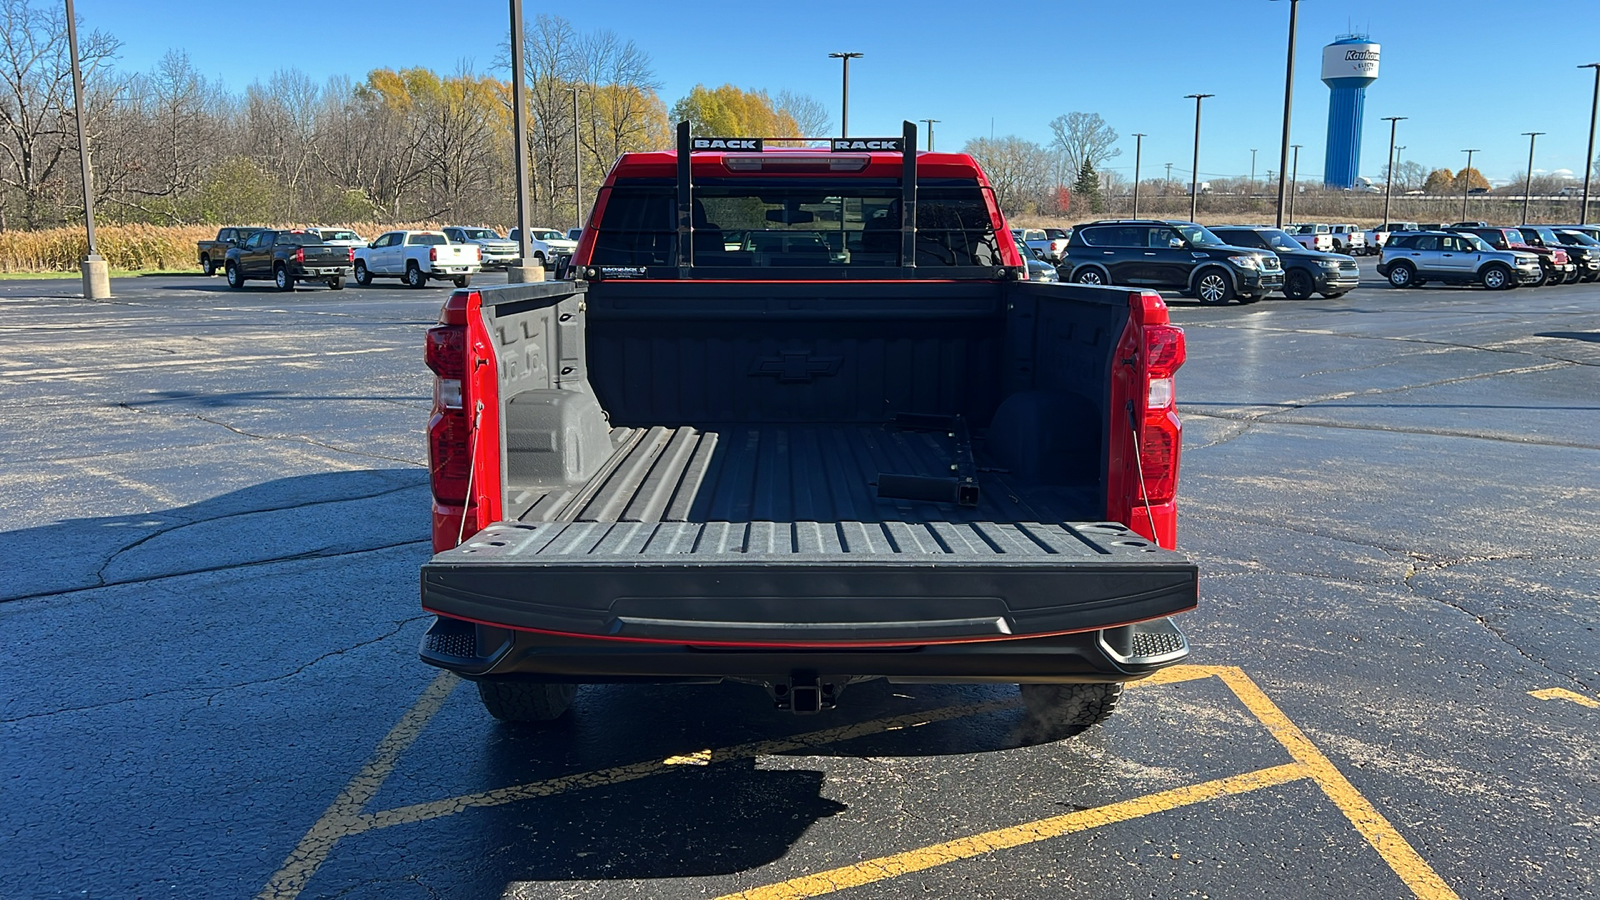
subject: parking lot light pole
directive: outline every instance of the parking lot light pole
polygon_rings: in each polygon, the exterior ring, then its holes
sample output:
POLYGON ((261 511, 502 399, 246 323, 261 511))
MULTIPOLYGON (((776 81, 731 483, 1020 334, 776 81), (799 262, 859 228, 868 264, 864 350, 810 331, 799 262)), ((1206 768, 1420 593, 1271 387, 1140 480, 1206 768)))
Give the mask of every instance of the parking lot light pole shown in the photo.
POLYGON ((1143 133, 1135 133, 1136 143, 1135 171, 1134 176, 1132 218, 1138 218, 1139 208, 1140 185, 1139 185, 1142 155, 1142 138, 1147 135, 1143 133))
POLYGON ((1191 202, 1190 221, 1196 221, 1197 217, 1198 189, 1198 168, 1201 118, 1201 106, 1203 99, 1216 96, 1212 94, 1191 94, 1184 97, 1196 100, 1195 129, 1192 176, 1191 181, 1191 202))
POLYGON ((521 282, 544 279, 542 267, 528 265, 531 254, 528 207, 530 192, 530 175, 527 153, 526 88, 523 64, 523 44, 524 38, 522 0, 510 0, 510 11, 513 127, 516 199, 516 214, 518 233, 518 264, 507 268, 507 282, 521 282))
POLYGON ((1303 145, 1291 144, 1293 152, 1291 174, 1289 183, 1288 208, 1288 217, 1292 222, 1294 218, 1294 204, 1297 191, 1298 169, 1298 153, 1303 145))
POLYGON ((1546 133, 1538 132, 1530 132, 1522 134, 1530 137, 1530 148, 1528 162, 1528 168, 1525 186, 1522 220, 1522 224, 1527 224, 1531 193, 1531 185, 1536 137, 1546 133))
POLYGON ((1383 219, 1385 223, 1389 222, 1394 167, 1395 141, 1397 122, 1409 118, 1405 117, 1391 116, 1393 117, 1383 117, 1382 121, 1389 121, 1391 125, 1391 136, 1388 155, 1388 169, 1386 181, 1385 196, 1383 219))
POLYGON ((1597 117, 1600 117, 1600 63, 1592 63, 1579 66, 1579 68, 1591 68, 1595 70, 1595 85, 1591 113, 1591 123, 1589 133, 1588 147, 1585 160, 1585 172, 1583 193, 1579 224, 1587 224, 1587 215, 1589 206, 1591 178, 1595 168, 1595 141, 1597 117))
POLYGON ((1286 70, 1279 173, 1278 198, 1275 225, 1281 229, 1284 224, 1284 213, 1287 183, 1283 179, 1289 168, 1292 92, 1295 58, 1295 45, 1297 25, 1298 0, 1288 0, 1290 9, 1286 63, 1286 70))
POLYGON ((101 300, 110 298, 108 263, 98 252, 95 228, 93 201, 93 185, 83 98, 83 87, 76 35, 75 13, 72 0, 66 0, 65 6, 76 121, 84 198, 87 253, 81 264, 83 297, 89 300, 101 300))
POLYGON ((860 58, 865 54, 858 52, 833 52, 828 54, 830 58, 841 59, 843 64, 842 88, 841 127, 841 137, 848 137, 848 109, 849 87, 848 73, 850 59, 860 58))
POLYGON ((1468 203, 1470 192, 1470 174, 1472 167, 1472 156, 1479 150, 1476 148, 1463 150, 1467 155, 1467 164, 1461 175, 1463 182, 1463 200, 1461 216, 1461 221, 1467 221, 1468 203))
POLYGON ((942 120, 928 118, 919 120, 927 125, 927 148, 930 153, 934 150, 934 125, 942 121, 942 120))
POLYGON ((575 207, 575 227, 583 228, 583 211, 581 181, 581 148, 579 136, 579 88, 575 84, 572 88, 573 109, 574 173, 575 207))

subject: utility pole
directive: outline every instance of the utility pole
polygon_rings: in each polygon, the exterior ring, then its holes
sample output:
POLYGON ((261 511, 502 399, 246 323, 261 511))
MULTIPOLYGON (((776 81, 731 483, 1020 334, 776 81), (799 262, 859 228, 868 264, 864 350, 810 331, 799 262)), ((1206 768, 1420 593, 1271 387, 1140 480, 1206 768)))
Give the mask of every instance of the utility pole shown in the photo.
POLYGON ((80 266, 84 299, 101 300, 110 298, 108 262, 98 253, 93 206, 93 184, 83 99, 83 87, 76 35, 75 11, 72 0, 66 0, 65 5, 76 120, 84 197, 87 253, 80 266))
POLYGON ((848 137, 848 109, 849 87, 848 73, 850 59, 860 58, 865 54, 858 52, 833 52, 828 54, 830 58, 841 59, 843 64, 841 126, 841 137, 848 137))
POLYGON ((942 121, 942 120, 928 118, 919 120, 927 125, 927 135, 928 141, 927 148, 931 153, 934 149, 934 125, 942 121))
POLYGON ((1286 60, 1286 69, 1283 116, 1278 187, 1278 200, 1275 225, 1280 229, 1284 224, 1284 215, 1286 184, 1283 178, 1289 167, 1292 94, 1295 57, 1295 45, 1297 25, 1298 0, 1288 0, 1290 11, 1286 60))
POLYGON ((1252 157, 1249 193, 1247 199, 1253 195, 1256 170, 1257 148, 1251 148, 1252 157))
POLYGON ((513 94, 513 121, 516 194, 516 213, 518 233, 518 265, 507 268, 507 282, 543 280, 542 267, 528 265, 531 255, 528 202, 530 193, 530 177, 527 153, 526 88, 523 60, 524 38, 522 0, 510 0, 511 59, 513 94))
POLYGON ((581 179, 581 148, 579 136, 579 89, 575 84, 572 88, 573 110, 574 171, 575 208, 576 215, 575 222, 575 227, 581 228, 583 224, 583 213, 581 179))
POLYGON ((1579 68, 1591 68, 1595 70, 1595 79, 1594 98, 1592 102, 1590 131, 1584 169, 1585 171, 1582 204, 1580 212, 1580 224, 1587 224, 1587 215, 1589 206, 1591 177, 1595 167, 1595 147, 1596 121, 1600 114, 1600 63, 1592 63, 1579 66, 1579 68))
POLYGON ((1534 150, 1536 137, 1546 133, 1538 132, 1522 133, 1530 138, 1530 149, 1529 153, 1527 177, 1525 185, 1522 220, 1522 224, 1527 224, 1531 192, 1531 184, 1534 156, 1534 150))
POLYGON ((1190 221, 1195 221, 1197 217, 1198 191, 1198 175, 1201 111, 1202 100, 1213 96, 1213 94, 1194 94, 1185 95, 1186 99, 1196 99, 1195 129, 1192 178, 1191 183, 1191 202, 1190 221))
POLYGON ((1138 218, 1139 208, 1140 177, 1142 154, 1142 138, 1148 135, 1141 133, 1135 133, 1136 143, 1136 152, 1133 197, 1132 218, 1138 218))
POLYGON ((1389 143, 1388 162, 1388 177, 1386 181, 1383 221, 1387 224, 1390 220, 1390 208, 1392 193, 1392 186, 1394 170, 1395 138, 1398 121, 1404 120, 1409 117, 1383 117, 1382 121, 1389 121, 1391 125, 1391 138, 1389 143))
POLYGON ((1288 199, 1288 216, 1292 223, 1295 198, 1297 193, 1298 169, 1298 151, 1304 145, 1292 144, 1293 157, 1290 181, 1290 187, 1288 199))
MULTIPOLYGON (((1401 168, 1401 155, 1406 148, 1404 145, 1395 147, 1395 159, 1394 164, 1397 172, 1404 172, 1401 168)), ((1400 174, 1402 191, 1406 189, 1403 174, 1400 174)))
POLYGON ((1470 173, 1472 169, 1472 157, 1474 153, 1479 152, 1477 148, 1463 150, 1467 155, 1467 164, 1461 175, 1463 182, 1463 200, 1461 216, 1461 221, 1467 221, 1468 205, 1468 200, 1470 193, 1470 173))
POLYGON ((1163 193, 1170 191, 1171 179, 1172 162, 1165 163, 1166 171, 1166 178, 1163 193))

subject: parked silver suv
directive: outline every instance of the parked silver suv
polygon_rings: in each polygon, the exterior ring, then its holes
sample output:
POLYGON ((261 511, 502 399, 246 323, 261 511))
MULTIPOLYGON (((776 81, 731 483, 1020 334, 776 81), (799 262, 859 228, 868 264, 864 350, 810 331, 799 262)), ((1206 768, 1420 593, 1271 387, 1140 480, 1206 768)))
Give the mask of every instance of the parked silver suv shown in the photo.
POLYGON ((1539 282, 1543 276, 1537 254, 1511 250, 1496 250, 1475 235, 1443 232, 1417 232, 1393 235, 1383 246, 1377 271, 1396 287, 1417 287, 1431 281, 1460 284, 1480 284, 1492 290, 1506 289, 1539 282))

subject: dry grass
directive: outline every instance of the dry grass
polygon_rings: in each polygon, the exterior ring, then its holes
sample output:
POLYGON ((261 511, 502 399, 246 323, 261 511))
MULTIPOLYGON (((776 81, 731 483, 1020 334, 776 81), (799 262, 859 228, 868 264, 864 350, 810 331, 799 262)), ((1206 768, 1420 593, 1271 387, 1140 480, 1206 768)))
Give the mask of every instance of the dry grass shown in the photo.
MULTIPOLYGON (((218 228, 206 226, 102 225, 97 228, 97 244, 111 269, 130 271, 199 271, 197 241, 214 239, 218 228)), ((0 231, 0 273, 34 273, 75 272, 87 253, 87 238, 81 225, 33 231, 0 231)), ((437 229, 445 223, 409 223, 401 225, 372 223, 348 223, 328 226, 351 229, 368 238, 395 228, 420 229, 437 229)))

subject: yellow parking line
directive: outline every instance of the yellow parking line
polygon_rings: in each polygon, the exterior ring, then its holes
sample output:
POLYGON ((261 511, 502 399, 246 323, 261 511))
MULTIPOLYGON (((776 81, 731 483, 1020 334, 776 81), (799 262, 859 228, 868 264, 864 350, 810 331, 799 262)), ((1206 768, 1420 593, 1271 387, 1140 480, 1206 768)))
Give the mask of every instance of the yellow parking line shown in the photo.
MULTIPOLYGON (((674 756, 659 760, 651 760, 390 809, 352 817, 348 824, 350 833, 430 820, 472 809, 498 806, 525 800, 625 783, 683 768, 684 756, 674 756)), ((1020 704, 1016 698, 948 707, 873 720, 772 740, 752 742, 694 754, 704 765, 716 765, 732 761, 758 758, 841 742, 867 736, 996 711, 1020 704)))
POLYGON ((1590 708, 1600 708, 1600 701, 1566 689, 1554 687, 1527 692, 1533 697, 1543 700, 1551 700, 1558 699, 1567 701, 1590 708))
POLYGON ((1217 667, 1217 675, 1298 763, 1304 766, 1327 795, 1417 897, 1423 900, 1454 900, 1458 896, 1387 820, 1349 781, 1338 769, 1241 669, 1234 667, 1217 667))
POLYGON ((290 900, 298 896, 340 839, 351 833, 350 824, 372 798, 395 767, 400 757, 418 738, 431 718, 438 712, 460 680, 451 673, 442 671, 427 687, 412 706, 379 744, 369 760, 310 829, 257 896, 257 900, 290 900))
POLYGON ((1021 846, 1181 807, 1312 777, 1308 768, 1298 763, 1292 763, 1165 791, 1099 807, 1040 820, 883 857, 726 896, 719 900, 800 900, 897 877, 1000 850, 1021 846))

